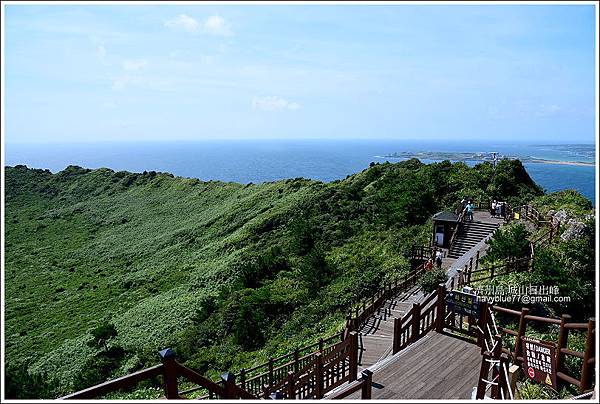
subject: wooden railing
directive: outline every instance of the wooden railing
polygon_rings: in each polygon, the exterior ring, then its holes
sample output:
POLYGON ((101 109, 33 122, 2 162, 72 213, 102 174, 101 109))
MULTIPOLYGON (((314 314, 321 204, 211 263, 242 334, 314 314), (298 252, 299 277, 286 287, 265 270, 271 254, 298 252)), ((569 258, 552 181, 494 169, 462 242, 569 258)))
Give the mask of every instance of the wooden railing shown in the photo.
POLYGON ((515 272, 530 271, 533 267, 535 251, 551 243, 553 239, 560 234, 560 222, 556 221, 548 220, 534 208, 529 205, 519 206, 513 210, 508 204, 511 214, 506 217, 513 217, 514 212, 524 212, 520 215, 520 219, 527 220, 546 230, 529 243, 529 256, 520 258, 510 257, 498 264, 485 268, 479 268, 481 253, 485 253, 485 250, 478 251, 474 262, 472 257, 469 263, 465 265, 463 270, 459 274, 459 286, 466 285, 470 285, 471 283, 486 280, 490 280, 498 276, 506 275, 515 272))
POLYGON ((362 325, 369 319, 371 315, 378 311, 388 299, 403 291, 407 290, 415 285, 420 277, 425 271, 424 264, 420 264, 415 270, 401 278, 397 278, 387 283, 377 291, 375 295, 365 299, 351 309, 347 317, 345 330, 346 332, 359 330, 362 325))
POLYGON ((361 391, 361 399, 371 399, 372 394, 372 371, 366 369, 361 372, 361 379, 350 387, 346 389, 331 396, 330 399, 342 399, 347 397, 356 392, 361 391))
POLYGON ((501 276, 516 272, 521 272, 530 270, 532 265, 532 257, 524 257, 519 259, 511 258, 507 259, 500 263, 489 267, 479 268, 478 259, 475 268, 477 269, 473 269, 473 264, 465 264, 464 270, 460 271, 458 278, 458 286, 470 285, 473 283, 493 279, 498 276, 501 276))
POLYGON ((462 229, 463 228, 466 211, 464 208, 458 215, 458 217, 455 228, 453 230, 451 237, 449 241, 449 248, 452 248, 454 242, 457 235, 462 229))
POLYGON ((346 340, 338 344, 332 351, 325 355, 318 353, 313 360, 298 372, 289 371, 286 378, 272 386, 265 386, 261 396, 265 398, 304 399, 320 399, 328 392, 347 382, 352 382, 356 380, 358 367, 358 333, 350 332, 346 340))
POLYGON ((411 264, 416 263, 416 267, 417 266, 430 258, 433 258, 437 249, 435 246, 425 245, 412 245, 409 253, 409 257, 411 261, 411 264))
POLYGON ((304 347, 295 349, 293 352, 275 358, 271 358, 266 362, 248 369, 241 369, 236 376, 243 388, 255 395, 263 395, 266 386, 271 387, 287 378, 290 372, 297 373, 311 363, 313 363, 317 355, 326 355, 335 349, 344 338, 345 329, 337 334, 336 334, 325 339, 321 338, 318 342, 304 347))
POLYGON ((174 352, 169 348, 159 352, 162 363, 158 365, 103 383, 99 384, 63 397, 60 399, 95 399, 110 393, 129 389, 146 380, 152 380, 162 375, 165 395, 166 399, 179 399, 182 395, 178 388, 178 378, 183 378, 190 382, 198 385, 209 392, 211 398, 234 399, 254 399, 258 398, 235 384, 235 379, 232 374, 226 373, 221 376, 221 383, 215 383, 176 361, 174 352))
POLYGON ((444 327, 445 300, 446 288, 445 284, 440 284, 438 288, 425 297, 421 302, 414 303, 412 308, 403 317, 394 319, 393 343, 392 352, 395 354, 409 346, 434 329, 441 332, 444 327))
POLYGON ((509 357, 507 353, 503 352, 502 345, 502 338, 497 327, 494 315, 488 304, 484 302, 482 306, 482 322, 483 328, 478 327, 482 343, 482 359, 479 378, 476 393, 476 399, 484 399, 487 391, 491 389, 489 397, 493 399, 506 399, 513 400, 515 397, 510 380, 508 367, 509 365, 509 357))
POLYGON ((483 394, 492 385, 492 398, 503 398, 512 397, 513 393, 508 382, 507 367, 511 358, 513 363, 522 364, 523 359, 520 342, 525 335, 528 321, 559 325, 559 335, 556 352, 557 378, 563 383, 569 383, 578 387, 582 394, 591 387, 593 367, 595 363, 594 350, 595 320, 591 319, 586 323, 570 323, 568 314, 557 319, 529 315, 529 310, 525 308, 520 312, 498 306, 493 306, 484 301, 480 301, 479 316, 453 311, 446 301, 447 290, 444 284, 440 284, 436 290, 430 294, 421 302, 414 304, 412 309, 401 318, 394 319, 393 355, 397 353, 418 340, 432 330, 463 335, 481 347, 483 357, 482 362, 481 379, 493 382, 483 386, 485 390, 478 390, 478 395, 483 394), (568 348, 567 341, 569 330, 587 330, 585 352, 574 351, 568 348), (500 313, 519 317, 519 326, 517 331, 497 326, 494 313, 500 313), (581 376, 579 380, 568 374, 564 365, 566 355, 582 359, 581 376), (501 339, 503 334, 515 337, 514 353, 507 348, 503 348, 501 339), (484 371, 494 370, 491 380, 484 371), (484 364, 495 363, 494 369, 488 366, 484 370, 484 364))
POLYGON ((556 318, 551 318, 529 315, 529 308, 523 308, 519 311, 514 310, 497 306, 490 307, 494 312, 511 317, 518 317, 518 330, 516 331, 507 328, 499 327, 500 333, 514 338, 514 351, 503 347, 503 351, 512 357, 514 362, 518 364, 523 364, 523 356, 521 340, 526 334, 527 326, 528 322, 537 322, 558 327, 558 339, 556 349, 556 357, 557 379, 562 385, 567 384, 575 385, 579 390, 581 394, 585 392, 592 386, 592 375, 595 362, 595 319, 591 318, 587 323, 578 323, 570 322, 571 315, 563 314, 560 319, 556 318), (568 348, 568 341, 569 333, 577 330, 586 332, 586 336, 584 352, 572 350, 568 348), (582 359, 580 379, 576 379, 573 375, 569 375, 565 367, 565 358, 569 356, 582 359))

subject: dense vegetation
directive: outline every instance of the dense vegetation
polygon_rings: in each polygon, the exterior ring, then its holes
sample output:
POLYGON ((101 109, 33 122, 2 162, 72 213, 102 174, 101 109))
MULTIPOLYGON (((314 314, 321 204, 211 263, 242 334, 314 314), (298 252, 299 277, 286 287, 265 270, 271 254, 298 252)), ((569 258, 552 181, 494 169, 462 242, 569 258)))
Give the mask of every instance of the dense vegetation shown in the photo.
POLYGON ((501 198, 517 205, 542 194, 518 161, 501 161, 495 172, 488 162, 470 168, 462 163, 421 164, 417 159, 395 164, 376 164, 344 180, 325 183, 299 178, 257 185, 203 181, 154 172, 132 173, 104 169, 90 170, 72 166, 56 174, 23 166, 6 167, 6 273, 6 371, 8 397, 54 397, 158 362, 157 351, 169 345, 186 364, 205 373, 236 369, 337 332, 342 326, 346 305, 370 294, 387 279, 409 269, 405 253, 410 245, 429 242, 432 213, 454 205, 464 196, 501 198))

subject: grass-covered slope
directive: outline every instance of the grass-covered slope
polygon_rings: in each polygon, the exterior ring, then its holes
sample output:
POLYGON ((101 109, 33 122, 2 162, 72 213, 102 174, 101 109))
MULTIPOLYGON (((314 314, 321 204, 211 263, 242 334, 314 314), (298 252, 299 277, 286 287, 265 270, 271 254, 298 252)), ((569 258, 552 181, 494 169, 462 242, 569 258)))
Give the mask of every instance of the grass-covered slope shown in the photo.
POLYGON ((387 278, 407 270, 408 264, 403 254, 412 243, 426 243, 430 235, 430 215, 466 196, 496 197, 518 203, 541 193, 518 161, 501 161, 495 176, 489 163, 470 168, 461 163, 421 164, 417 159, 395 164, 377 164, 344 180, 327 184, 299 178, 257 185, 202 181, 153 172, 140 174, 69 167, 58 174, 19 166, 6 168, 5 261, 7 395, 15 397, 53 397, 157 362, 156 350, 169 346, 175 349, 181 360, 203 372, 234 369, 336 332, 343 324, 344 306, 360 297, 368 295, 387 278))

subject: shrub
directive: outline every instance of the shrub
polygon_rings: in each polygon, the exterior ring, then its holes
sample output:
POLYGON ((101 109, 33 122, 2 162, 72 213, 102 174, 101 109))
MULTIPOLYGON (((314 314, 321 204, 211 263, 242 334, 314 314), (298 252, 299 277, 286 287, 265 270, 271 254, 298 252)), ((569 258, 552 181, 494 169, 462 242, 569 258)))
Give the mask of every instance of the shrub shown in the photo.
POLYGON ((485 261, 502 260, 510 257, 519 258, 527 257, 530 251, 529 240, 530 233, 523 224, 519 223, 504 229, 498 229, 492 238, 486 243, 490 246, 485 257, 485 261))
POLYGON ((448 278, 445 269, 434 269, 427 272, 423 275, 419 281, 420 286, 424 293, 429 293, 436 289, 439 284, 446 282, 448 278))

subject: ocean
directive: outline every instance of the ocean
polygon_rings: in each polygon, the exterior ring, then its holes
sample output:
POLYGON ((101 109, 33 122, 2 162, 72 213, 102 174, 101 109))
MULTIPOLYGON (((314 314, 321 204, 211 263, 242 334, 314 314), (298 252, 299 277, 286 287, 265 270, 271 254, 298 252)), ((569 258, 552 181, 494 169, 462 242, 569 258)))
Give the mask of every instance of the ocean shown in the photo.
MULTIPOLYGON (((453 142, 439 142, 384 140, 209 140, 203 141, 142 142, 50 144, 7 144, 5 148, 5 164, 11 166, 23 163, 29 167, 48 169, 55 173, 70 165, 77 165, 88 168, 108 167, 116 171, 125 170, 134 172, 153 171, 169 172, 179 176, 245 183, 256 183, 301 177, 329 182, 365 169, 371 162, 400 161, 382 156, 396 152, 438 151, 443 152, 498 152, 505 155, 527 156, 553 160, 595 162, 595 145, 538 145, 453 142)), ((595 203, 595 167, 555 164, 525 163, 525 167, 533 179, 548 192, 574 188, 595 203)), ((466 162, 471 165, 476 162, 466 162)))

